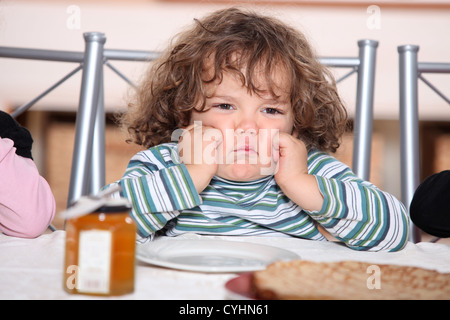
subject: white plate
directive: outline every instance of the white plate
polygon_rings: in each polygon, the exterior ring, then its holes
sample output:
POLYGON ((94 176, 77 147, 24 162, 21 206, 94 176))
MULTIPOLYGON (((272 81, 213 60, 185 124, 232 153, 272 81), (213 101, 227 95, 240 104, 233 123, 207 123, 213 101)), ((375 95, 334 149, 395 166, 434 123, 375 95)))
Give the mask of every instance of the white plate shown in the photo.
POLYGON ((161 241, 155 241, 143 244, 137 246, 137 259, 141 261, 154 265, 176 269, 191 271, 206 272, 245 272, 265 269, 267 265, 275 261, 299 259, 298 255, 290 251, 275 247, 258 244, 242 242, 211 239, 205 240, 187 240, 161 241))

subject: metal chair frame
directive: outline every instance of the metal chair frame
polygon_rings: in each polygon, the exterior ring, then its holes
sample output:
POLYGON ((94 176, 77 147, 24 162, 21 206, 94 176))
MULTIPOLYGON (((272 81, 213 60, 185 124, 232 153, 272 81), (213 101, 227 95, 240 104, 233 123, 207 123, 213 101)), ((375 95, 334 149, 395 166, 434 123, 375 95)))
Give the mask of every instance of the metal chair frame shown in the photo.
MULTIPOLYGON (((76 68, 37 97, 14 111, 12 115, 16 117, 27 110, 34 104, 76 73, 82 69, 82 76, 79 105, 76 120, 76 129, 68 201, 68 206, 82 196, 95 193, 105 184, 105 152, 104 129, 105 125, 104 108, 103 65, 107 66, 128 83, 135 86, 126 76, 110 64, 110 60, 145 61, 151 61, 159 56, 159 52, 103 49, 106 39, 104 33, 94 32, 84 33, 85 52, 64 51, 5 47, 0 47, 0 57, 24 59, 69 62, 74 62, 79 64, 76 68)), ((351 68, 350 72, 336 82, 342 81, 357 72, 357 85, 354 133, 353 162, 352 166, 355 173, 363 179, 369 180, 373 118, 373 106, 376 52, 379 42, 372 40, 358 40, 359 53, 357 57, 329 57, 319 58, 320 62, 329 67, 338 68, 351 68)))
MULTIPOLYGON (((421 80, 444 100, 450 105, 450 99, 422 75, 425 73, 450 73, 450 63, 440 63, 418 62, 418 56, 419 46, 415 45, 398 46, 399 60, 399 90, 400 125, 401 159, 401 177, 402 201, 409 211, 410 204, 416 190, 420 183, 420 153, 418 103, 418 80, 421 80)), ((413 242, 419 242, 421 238, 420 230, 411 223, 410 237, 413 242)))

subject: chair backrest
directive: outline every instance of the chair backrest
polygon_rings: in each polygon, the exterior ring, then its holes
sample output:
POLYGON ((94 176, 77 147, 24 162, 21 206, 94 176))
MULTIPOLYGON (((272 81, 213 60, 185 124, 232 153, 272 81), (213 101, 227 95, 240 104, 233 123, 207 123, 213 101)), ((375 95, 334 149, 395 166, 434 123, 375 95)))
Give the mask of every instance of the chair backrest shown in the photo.
MULTIPOLYGON (((409 211, 409 207, 415 191, 420 183, 419 119, 418 114, 418 80, 420 79, 447 102, 450 104, 450 100, 432 84, 422 76, 425 73, 450 73, 450 63, 424 63, 418 61, 418 56, 419 46, 415 45, 404 45, 398 47, 399 59, 399 78, 400 92, 399 96, 400 118, 401 170, 402 201, 409 211)), ((414 242, 419 242, 421 237, 419 229, 411 223, 410 240, 414 242)))
POLYGON ((104 116, 103 65, 107 66, 131 85, 131 81, 109 63, 109 60, 150 61, 159 54, 151 52, 103 49, 106 38, 103 33, 91 32, 84 34, 85 46, 85 52, 19 48, 11 47, 0 47, 0 57, 9 58, 77 63, 77 67, 35 98, 13 111, 12 116, 16 117, 23 113, 79 71, 82 70, 82 79, 79 104, 77 115, 75 140, 68 199, 68 206, 81 196, 97 192, 105 183, 105 165, 104 152, 105 148, 104 133, 105 120, 104 116))
POLYGON ((373 123, 373 109, 376 59, 376 51, 378 46, 378 42, 373 40, 358 40, 359 53, 357 58, 318 58, 323 64, 330 67, 350 68, 353 70, 336 81, 339 82, 345 79, 353 73, 357 73, 356 103, 355 107, 354 128, 354 135, 352 163, 352 169, 359 177, 365 180, 369 180, 370 176, 370 167, 373 123))
MULTIPOLYGON (((152 61, 160 54, 156 52, 121 50, 113 50, 103 49, 106 38, 103 33, 92 32, 84 34, 85 52, 78 52, 0 47, 0 57, 55 61, 75 62, 79 64, 76 68, 39 96, 16 110, 12 116, 16 116, 24 112, 34 104, 77 72, 82 70, 82 77, 79 106, 77 114, 74 151, 73 156, 68 201, 68 205, 75 201, 81 196, 97 192, 105 183, 105 151, 104 131, 105 121, 104 117, 103 66, 107 66, 127 82, 133 85, 129 79, 108 62, 112 60, 152 61)), ((350 72, 336 82, 340 82, 356 72, 357 76, 356 101, 354 125, 353 171, 364 180, 369 180, 373 118, 373 105, 376 51, 379 42, 372 40, 359 40, 358 44, 359 50, 357 57, 324 57, 318 59, 326 66, 336 68, 351 68, 350 72)))

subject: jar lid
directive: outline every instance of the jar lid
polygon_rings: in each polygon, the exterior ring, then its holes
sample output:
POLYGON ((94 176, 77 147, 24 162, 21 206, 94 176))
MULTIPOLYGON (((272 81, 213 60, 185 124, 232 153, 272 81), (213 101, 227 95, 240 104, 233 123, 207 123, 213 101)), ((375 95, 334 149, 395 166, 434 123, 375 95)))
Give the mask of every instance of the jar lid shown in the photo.
POLYGON ((118 198, 109 198, 108 196, 121 190, 120 185, 116 185, 102 191, 96 195, 92 196, 83 196, 77 200, 74 204, 60 214, 64 219, 71 219, 76 218, 95 212, 122 212, 125 210, 130 210, 131 206, 130 202, 125 198, 120 197, 118 198))
POLYGON ((131 208, 131 203, 125 198, 112 198, 103 203, 104 204, 93 212, 98 213, 116 213, 125 211, 129 211, 131 208))

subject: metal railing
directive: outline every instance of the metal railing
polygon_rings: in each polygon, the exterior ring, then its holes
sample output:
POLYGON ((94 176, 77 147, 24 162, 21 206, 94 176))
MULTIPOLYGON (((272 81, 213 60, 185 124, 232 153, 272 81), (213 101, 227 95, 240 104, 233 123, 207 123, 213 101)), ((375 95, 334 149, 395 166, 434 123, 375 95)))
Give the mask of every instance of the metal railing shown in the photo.
MULTIPOLYGON (((400 118, 401 168, 401 178, 402 200, 409 213, 409 207, 415 192, 420 183, 420 154, 418 104, 418 80, 420 79, 449 104, 450 100, 430 82, 422 76, 425 73, 450 73, 450 63, 430 63, 418 62, 418 56, 419 46, 415 45, 398 46, 399 60, 399 80, 400 92, 399 96, 400 118)), ((411 223, 410 237, 413 242, 419 242, 421 238, 420 230, 411 223)))
POLYGON ((31 49, 8 47, 0 47, 0 57, 22 59, 79 63, 77 67, 35 98, 12 112, 13 117, 20 115, 79 71, 82 70, 82 77, 79 104, 76 120, 76 129, 69 190, 68 206, 82 196, 97 192, 105 183, 105 151, 104 131, 105 123, 104 110, 103 65, 107 66, 130 84, 130 80, 114 67, 109 61, 114 60, 141 61, 151 61, 157 57, 158 53, 145 51, 113 50, 103 49, 106 38, 103 33, 96 32, 84 33, 85 47, 85 52, 31 49))
POLYGON ((324 65, 331 67, 352 68, 352 70, 337 81, 340 82, 348 77, 353 73, 357 73, 357 81, 355 111, 354 124, 354 136, 352 162, 352 169, 359 177, 365 180, 369 180, 370 176, 370 166, 373 124, 373 109, 375 78, 376 54, 378 45, 378 41, 372 40, 358 40, 359 54, 357 58, 319 58, 324 65))
MULTIPOLYGON (((0 57, 11 58, 54 61, 71 62, 80 63, 77 67, 33 100, 15 110, 12 115, 15 117, 29 109, 31 106, 79 71, 82 70, 82 76, 79 105, 76 120, 76 129, 69 190, 68 206, 82 196, 97 192, 105 183, 105 152, 104 129, 105 125, 104 106, 103 69, 104 64, 130 84, 133 85, 129 79, 109 63, 109 60, 152 61, 159 56, 158 52, 103 49, 107 37, 102 33, 96 32, 84 33, 85 47, 85 52, 80 52, 0 47, 0 57)), ((376 51, 379 42, 372 40, 358 40, 359 54, 356 58, 331 57, 318 59, 326 66, 338 68, 351 68, 350 72, 337 81, 342 81, 352 74, 357 73, 356 105, 354 130, 355 134, 353 152, 353 171, 364 180, 369 180, 373 114, 373 105, 376 51)))

